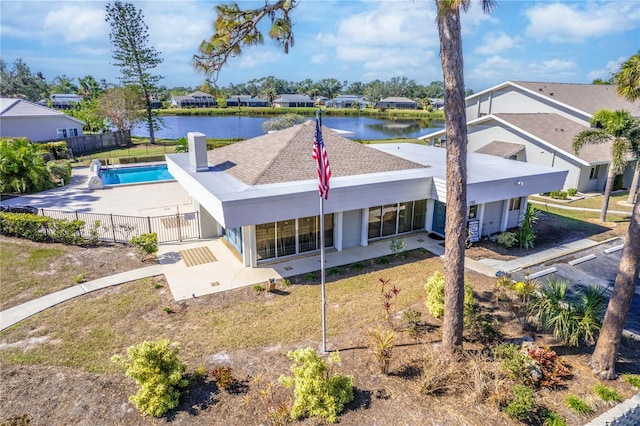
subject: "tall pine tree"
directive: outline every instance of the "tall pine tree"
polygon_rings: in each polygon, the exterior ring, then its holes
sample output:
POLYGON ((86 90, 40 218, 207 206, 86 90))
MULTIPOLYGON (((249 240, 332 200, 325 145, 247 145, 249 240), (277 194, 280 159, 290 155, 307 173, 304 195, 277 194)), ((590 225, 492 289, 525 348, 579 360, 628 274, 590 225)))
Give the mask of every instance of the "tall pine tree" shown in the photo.
POLYGON ((157 123, 153 115, 151 99, 151 94, 156 88, 161 76, 151 74, 151 70, 161 63, 160 53, 154 48, 148 46, 148 27, 144 22, 144 17, 141 10, 137 10, 133 4, 116 1, 112 4, 106 4, 106 20, 111 26, 109 37, 114 48, 113 53, 114 64, 121 69, 120 79, 125 86, 133 86, 139 88, 146 110, 146 117, 151 143, 155 145, 154 128, 157 123))

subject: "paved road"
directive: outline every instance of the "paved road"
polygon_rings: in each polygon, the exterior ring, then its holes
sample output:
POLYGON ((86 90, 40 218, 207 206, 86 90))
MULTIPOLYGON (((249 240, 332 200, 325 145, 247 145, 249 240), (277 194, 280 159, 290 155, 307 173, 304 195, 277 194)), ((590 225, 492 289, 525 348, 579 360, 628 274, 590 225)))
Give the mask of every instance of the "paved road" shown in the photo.
MULTIPOLYGON (((515 273, 513 275, 514 279, 522 280, 527 273, 532 275, 550 268, 556 268, 557 271, 538 278, 542 283, 549 279, 567 279, 570 283, 570 289, 574 292, 580 286, 584 287, 595 284, 605 288, 610 292, 613 287, 621 254, 621 249, 609 253, 605 250, 614 250, 622 245, 622 240, 618 239, 614 241, 554 259, 515 273), (571 266, 570 262, 578 260, 594 254, 595 258, 571 266)), ((637 282, 635 294, 627 319, 625 329, 640 336, 640 276, 637 282)))

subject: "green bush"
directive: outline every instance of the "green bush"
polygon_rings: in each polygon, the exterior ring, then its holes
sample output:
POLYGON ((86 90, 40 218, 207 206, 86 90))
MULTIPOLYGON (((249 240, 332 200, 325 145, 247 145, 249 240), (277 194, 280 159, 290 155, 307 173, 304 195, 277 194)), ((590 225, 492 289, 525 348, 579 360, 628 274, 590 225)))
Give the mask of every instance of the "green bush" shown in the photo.
POLYGON ((54 242, 57 242, 70 245, 84 243, 85 241, 80 232, 85 227, 85 221, 77 220, 68 221, 64 219, 54 220, 50 228, 50 236, 54 242))
POLYGON ((533 360, 527 354, 523 352, 518 345, 502 343, 498 345, 493 349, 494 355, 500 362, 500 369, 511 379, 520 384, 529 384, 531 381, 530 371, 533 364, 533 360))
POLYGON ((137 237, 131 237, 130 242, 135 248, 138 253, 140 260, 144 260, 148 256, 152 255, 158 251, 158 242, 157 233, 154 232, 150 233, 144 233, 137 237))
POLYGON ((333 424, 337 419, 337 415, 341 413, 345 406, 354 399, 353 388, 353 377, 332 373, 332 366, 340 361, 339 355, 335 352, 330 355, 328 363, 318 356, 314 348, 302 348, 295 351, 291 351, 286 355, 295 362, 291 367, 294 377, 280 376, 280 382, 287 387, 294 386, 294 403, 290 415, 297 420, 307 416, 321 418, 333 424))
POLYGON ((628 384, 637 389, 640 389, 640 377, 639 375, 631 374, 623 374, 622 376, 623 378, 628 384))
POLYGON ((48 171, 53 182, 57 182, 61 184, 68 184, 70 181, 72 173, 71 162, 67 160, 60 160, 56 161, 50 161, 45 165, 48 171))
POLYGON ((547 411, 544 413, 543 420, 543 426, 566 426, 566 421, 557 413, 553 411, 547 411))
POLYGON ((53 224, 53 219, 49 217, 35 215, 27 213, 18 213, 0 212, 0 231, 2 234, 25 238, 34 241, 42 241, 47 239, 46 229, 53 224))
POLYGON ((576 188, 570 188, 567 190, 567 194, 570 196, 576 196, 576 195, 578 191, 576 188))
POLYGON ((145 341, 137 345, 130 346, 127 350, 128 360, 123 360, 119 355, 114 355, 111 360, 126 370, 126 375, 134 379, 140 387, 136 395, 131 395, 129 399, 143 414, 160 417, 169 410, 178 406, 180 394, 179 388, 187 387, 188 382, 184 377, 187 365, 178 358, 179 346, 171 345, 168 339, 161 339, 155 342, 149 342, 145 341))
POLYGON ((564 200, 568 199, 567 198, 568 193, 565 191, 560 190, 556 191, 551 191, 549 194, 550 197, 554 199, 564 200))
MULTIPOLYGON (((444 314, 444 275, 440 272, 435 272, 427 282, 425 286, 427 293, 426 307, 434 318, 442 318, 444 314)), ((465 283, 464 293, 464 311, 465 317, 469 314, 475 312, 477 305, 473 292, 473 288, 469 283, 465 283)))
POLYGON ((41 191, 52 187, 52 183, 43 158, 42 152, 37 145, 31 143, 25 138, 4 138, 0 140, 0 192, 4 194, 7 193, 29 193, 41 191))
POLYGON ((55 160, 59 160, 68 159, 68 147, 66 141, 60 141, 58 142, 52 142, 40 144, 37 145, 40 150, 44 152, 47 152, 51 154, 55 160))
POLYGON ((396 257, 400 255, 405 251, 406 245, 406 241, 403 239, 396 238, 392 238, 391 242, 390 243, 390 249, 392 252, 396 257))
POLYGON ((528 420, 537 406, 534 395, 534 391, 526 386, 520 384, 513 387, 514 399, 506 405, 503 410, 509 417, 522 421, 528 420))
POLYGON ((596 384, 593 389, 597 396, 605 402, 610 404, 622 402, 622 399, 618 392, 613 388, 602 384, 596 384))
POLYGON ((500 244, 510 248, 514 246, 518 241, 518 236, 516 233, 512 232, 504 232, 499 235, 497 243, 500 244))
POLYGON ((565 404, 572 410, 578 414, 584 415, 591 414, 593 410, 584 400, 575 395, 571 394, 565 398, 565 404))
POLYGON ((533 225, 538 219, 539 214, 539 210, 535 209, 531 204, 527 204, 524 215, 523 221, 519 231, 518 236, 519 243, 521 248, 528 249, 533 248, 536 235, 533 225))

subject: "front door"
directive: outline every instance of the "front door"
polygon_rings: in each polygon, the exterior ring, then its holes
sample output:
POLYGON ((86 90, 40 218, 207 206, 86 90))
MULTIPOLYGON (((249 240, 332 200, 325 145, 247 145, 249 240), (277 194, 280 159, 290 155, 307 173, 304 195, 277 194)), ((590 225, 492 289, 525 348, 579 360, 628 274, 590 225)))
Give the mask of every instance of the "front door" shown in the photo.
POLYGON ((434 202, 434 210, 432 224, 432 231, 443 236, 445 235, 446 209, 446 204, 436 200, 434 202))

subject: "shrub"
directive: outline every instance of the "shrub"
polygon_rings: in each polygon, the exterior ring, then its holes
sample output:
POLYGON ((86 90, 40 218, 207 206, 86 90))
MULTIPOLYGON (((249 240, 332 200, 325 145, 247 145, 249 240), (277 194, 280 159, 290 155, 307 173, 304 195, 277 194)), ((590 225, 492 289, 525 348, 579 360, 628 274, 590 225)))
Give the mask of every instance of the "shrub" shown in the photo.
POLYGON ((511 379, 520 384, 528 384, 532 382, 531 371, 533 364, 533 360, 516 345, 503 343, 496 346, 493 350, 494 356, 501 361, 500 366, 501 371, 511 379))
POLYGON ((356 271, 362 271, 364 268, 364 264, 361 262, 359 261, 354 263, 350 266, 356 271))
POLYGON ((390 327, 393 329, 392 318, 392 303, 397 297, 400 291, 395 285, 389 290, 385 292, 385 287, 391 280, 380 277, 379 280, 381 287, 380 293, 382 296, 382 305, 384 309, 383 315, 383 319, 388 322, 390 327))
POLYGON ((52 181, 64 185, 69 183, 72 175, 71 162, 67 160, 61 160, 59 161, 51 161, 47 162, 46 167, 51 177, 52 181))
POLYGON ((512 232, 504 232, 499 235, 497 243, 500 244, 510 248, 514 246, 518 241, 518 236, 516 233, 512 232))
POLYGON ((497 341, 501 336, 498 320, 490 314, 477 312, 465 313, 465 327, 469 333, 472 339, 486 345, 497 341))
POLYGON ((317 277, 316 273, 312 272, 310 272, 305 275, 306 280, 313 281, 317 279, 317 277))
POLYGON ((515 386, 513 389, 514 399, 506 405, 503 410, 509 417, 522 421, 526 421, 530 418, 533 411, 536 407, 536 404, 534 395, 534 391, 526 386, 520 384, 515 386))
POLYGON ((391 242, 390 243, 390 248, 392 252, 396 257, 403 253, 405 251, 406 245, 406 241, 403 239, 396 238, 392 238, 391 242))
POLYGON ((148 256, 152 255, 158 251, 158 242, 157 233, 154 232, 150 233, 144 233, 137 237, 131 237, 130 242, 135 248, 141 261, 142 261, 148 256))
POLYGON ((389 260, 387 256, 383 256, 377 259, 377 263, 381 265, 385 265, 389 264, 389 260))
POLYGON ((346 405, 353 400, 353 377, 332 373, 332 366, 340 361, 337 351, 330 355, 328 363, 318 356, 314 348, 302 348, 295 351, 290 351, 287 356, 295 362, 291 367, 294 377, 280 376, 280 382, 286 386, 294 386, 294 402, 290 415, 297 420, 307 416, 321 418, 333 424, 346 405))
POLYGON ((341 268, 336 267, 332 267, 328 270, 328 274, 334 276, 341 275, 342 273, 340 269, 341 268))
POLYGON ((464 385, 464 374, 458 362, 452 360, 450 356, 430 345, 426 345, 424 354, 420 364, 421 370, 421 375, 418 387, 419 392, 424 395, 440 395, 459 390, 464 385))
POLYGON ((609 404, 613 404, 622 402, 622 399, 618 392, 613 388, 607 386, 603 384, 596 384, 593 389, 597 396, 605 402, 609 404))
POLYGON ((265 287, 259 284, 254 284, 252 287, 253 290, 258 293, 263 292, 266 290, 265 287))
POLYGON ((578 289, 578 300, 569 300, 567 296, 568 280, 550 280, 541 287, 540 294, 533 298, 529 310, 542 327, 553 332, 555 338, 570 346, 578 346, 582 339, 589 345, 593 344, 600 328, 606 301, 604 289, 596 286, 590 286, 586 290, 578 289))
POLYGON ((529 356, 536 361, 542 372, 542 376, 539 384, 544 387, 551 388, 556 388, 564 385, 563 381, 571 376, 569 365, 562 357, 558 357, 555 351, 548 348, 537 347, 529 349, 529 356))
POLYGON ((42 241, 47 239, 46 231, 47 227, 53 223, 53 219, 49 217, 36 215, 27 213, 16 213, 0 212, 0 230, 2 234, 15 236, 25 238, 34 241, 42 241))
POLYGON ((85 276, 82 272, 74 277, 74 282, 78 284, 82 283, 86 281, 85 276))
POLYGON ((637 389, 640 389, 640 377, 639 375, 629 374, 623 374, 622 376, 623 378, 628 384, 637 389))
POLYGON ((534 297, 539 287, 539 282, 534 279, 526 279, 523 281, 519 281, 514 283, 512 287, 514 291, 521 301, 527 303, 533 297, 534 297))
POLYGON ((556 191, 551 191, 549 194, 550 197, 554 199, 564 200, 568 199, 567 198, 568 193, 565 191, 560 190, 556 191))
POLYGON ((0 166, 0 193, 28 193, 37 192, 52 187, 52 183, 41 151, 36 144, 32 144, 25 138, 2 138, 0 141, 0 159, 2 159, 0 166))
POLYGON ((578 191, 576 188, 570 188, 567 190, 567 194, 572 197, 577 195, 578 191))
POLYGON ((69 159, 68 152, 68 147, 66 141, 60 141, 58 142, 52 142, 40 144, 37 145, 41 151, 50 153, 55 160, 69 159))
POLYGON ((235 381, 233 376, 231 367, 224 366, 222 367, 218 367, 212 370, 212 375, 218 388, 228 391, 234 385, 235 381))
POLYGON ((557 413, 556 412, 547 410, 544 414, 543 417, 543 426, 566 426, 566 421, 557 413))
POLYGON ((76 220, 68 221, 64 219, 60 219, 58 220, 54 220, 50 228, 51 232, 50 235, 53 241, 69 245, 82 243, 86 241, 79 232, 84 228, 85 222, 80 220, 76 220))
MULTIPOLYGON (((424 287, 427 292, 427 297, 426 306, 432 316, 436 318, 442 318, 444 314, 444 275, 438 271, 433 274, 424 287)), ((465 283, 464 308, 465 317, 474 312, 475 312, 477 305, 474 298, 473 289, 469 283, 465 283)))
POLYGON ((572 410, 578 414, 587 415, 593 413, 593 409, 582 399, 575 395, 571 394, 566 397, 565 404, 572 410))
POLYGON ((536 235, 533 225, 538 220, 539 210, 535 209, 531 204, 527 204, 524 215, 523 221, 518 234, 518 238, 520 247, 525 249, 529 249, 534 247, 534 242, 536 235))
POLYGON ((168 339, 161 339, 155 342, 145 341, 137 345, 130 346, 127 350, 128 360, 123 360, 119 355, 114 355, 111 360, 126 370, 126 375, 134 379, 140 387, 136 394, 129 397, 130 402, 134 404, 143 414, 161 418, 168 410, 177 407, 180 394, 179 388, 186 387, 188 382, 183 378, 187 365, 178 358, 179 346, 171 345, 168 339))
POLYGON ((369 330, 368 334, 370 338, 371 344, 370 348, 379 365, 381 374, 388 374, 389 366, 394 345, 395 334, 393 330, 386 330, 379 328, 369 330))
POLYGON ((407 330, 409 334, 415 337, 417 334, 418 328, 421 318, 422 312, 412 309, 407 309, 402 313, 402 317, 406 325, 407 330))

